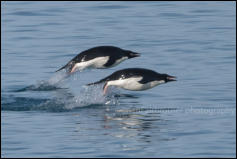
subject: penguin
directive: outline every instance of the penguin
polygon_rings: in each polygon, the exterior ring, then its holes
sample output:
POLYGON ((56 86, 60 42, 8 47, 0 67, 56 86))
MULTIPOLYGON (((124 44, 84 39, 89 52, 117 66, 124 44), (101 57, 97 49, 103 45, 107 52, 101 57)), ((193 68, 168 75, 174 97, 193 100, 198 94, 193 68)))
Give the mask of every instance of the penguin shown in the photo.
POLYGON ((56 71, 57 72, 63 69, 66 69, 66 72, 70 74, 75 72, 79 70, 83 70, 87 68, 93 68, 100 69, 109 68, 117 65, 123 61, 130 58, 139 57, 140 55, 139 53, 133 52, 129 50, 125 50, 114 46, 97 46, 84 51, 80 53, 71 60, 64 66, 56 71))
POLYGON ((123 69, 115 72, 101 80, 94 83, 86 84, 88 85, 92 85, 99 84, 104 82, 103 92, 105 95, 109 86, 114 86, 122 88, 128 90, 136 91, 140 91, 150 89, 160 84, 169 82, 174 81, 176 81, 176 77, 166 74, 161 74, 156 72, 152 70, 141 68, 126 68, 128 69, 123 69))

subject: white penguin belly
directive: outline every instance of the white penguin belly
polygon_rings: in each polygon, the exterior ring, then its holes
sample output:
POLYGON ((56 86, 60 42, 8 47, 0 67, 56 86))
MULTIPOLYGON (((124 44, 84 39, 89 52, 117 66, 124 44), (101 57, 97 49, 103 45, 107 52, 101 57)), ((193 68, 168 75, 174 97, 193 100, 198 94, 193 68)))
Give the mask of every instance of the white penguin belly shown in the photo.
POLYGON ((132 77, 134 78, 121 79, 114 81, 112 81, 108 82, 108 85, 114 85, 120 87, 124 89, 135 91, 137 91, 149 89, 154 87, 159 84, 166 82, 164 81, 154 81, 143 84, 139 83, 139 81, 143 78, 141 77, 132 77))
POLYGON ((106 64, 109 59, 109 57, 107 56, 103 57, 98 57, 88 61, 81 62, 76 64, 75 67, 80 70, 84 69, 88 67, 97 68, 104 68, 104 64, 106 64))
POLYGON ((143 84, 142 85, 141 90, 146 90, 154 87, 160 84, 165 83, 165 81, 161 80, 163 81, 153 81, 143 84))
POLYGON ((127 57, 123 57, 119 59, 115 61, 116 62, 109 67, 113 67, 119 64, 123 61, 129 58, 127 57))

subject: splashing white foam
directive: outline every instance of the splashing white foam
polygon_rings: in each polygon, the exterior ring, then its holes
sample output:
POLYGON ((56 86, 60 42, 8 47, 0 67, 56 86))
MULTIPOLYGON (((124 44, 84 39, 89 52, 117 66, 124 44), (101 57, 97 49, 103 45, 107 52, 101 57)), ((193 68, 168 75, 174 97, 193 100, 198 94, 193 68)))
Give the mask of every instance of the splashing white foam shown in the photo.
POLYGON ((83 86, 81 91, 74 96, 70 101, 70 103, 66 104, 65 107, 67 109, 73 109, 78 107, 82 107, 92 105, 102 105, 111 104, 109 105, 115 104, 117 103, 117 99, 112 95, 112 92, 108 92, 108 94, 103 96, 102 85, 96 85, 94 86, 83 86))

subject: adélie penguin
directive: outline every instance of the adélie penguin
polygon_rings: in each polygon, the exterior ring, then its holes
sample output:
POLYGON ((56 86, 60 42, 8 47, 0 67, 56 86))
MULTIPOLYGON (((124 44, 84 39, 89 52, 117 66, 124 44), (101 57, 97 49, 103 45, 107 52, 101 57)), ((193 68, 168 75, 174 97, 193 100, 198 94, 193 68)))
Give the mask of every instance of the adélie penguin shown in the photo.
POLYGON ((109 86, 114 86, 122 88, 127 90, 138 91, 146 90, 154 87, 160 84, 169 82, 174 81, 176 81, 176 78, 177 77, 166 74, 161 74, 156 72, 152 70, 141 68, 126 68, 128 69, 123 69, 115 72, 101 80, 94 83, 87 84, 87 85, 91 85, 103 83, 104 82, 103 92, 105 95, 109 86))
POLYGON ((129 50, 125 50, 117 47, 111 46, 96 46, 98 47, 91 48, 82 52, 76 56, 71 60, 64 66, 55 72, 62 70, 62 69, 66 69, 67 74, 68 73, 72 73, 77 71, 80 70, 80 71, 87 68, 91 68, 102 69, 112 67, 117 65, 123 61, 127 59, 128 59, 140 56, 140 54, 129 50))

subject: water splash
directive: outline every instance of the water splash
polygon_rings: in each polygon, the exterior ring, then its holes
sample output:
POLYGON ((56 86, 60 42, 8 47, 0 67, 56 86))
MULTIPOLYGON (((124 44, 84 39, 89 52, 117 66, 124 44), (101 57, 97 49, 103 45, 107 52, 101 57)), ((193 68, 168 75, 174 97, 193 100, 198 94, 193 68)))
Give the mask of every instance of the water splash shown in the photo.
POLYGON ((79 107, 83 107, 91 105, 106 105, 111 104, 109 105, 114 105, 118 104, 118 101, 115 95, 114 91, 109 90, 111 91, 106 95, 104 95, 102 91, 102 85, 96 85, 94 86, 83 86, 83 89, 77 94, 79 95, 74 96, 69 104, 65 105, 67 109, 73 109, 79 107))
MULTIPOLYGON (((38 95, 39 88, 37 88, 38 91, 30 92, 28 94, 24 94, 24 97, 20 97, 19 94, 9 95, 3 95, 2 98, 2 110, 21 111, 34 111, 38 110, 54 112, 71 111, 85 107, 92 106, 116 105, 118 104, 118 99, 116 96, 116 90, 112 90, 112 89, 109 90, 107 95, 103 95, 102 86, 103 85, 97 85, 93 86, 84 86, 80 87, 80 90, 74 93, 73 93, 71 89, 58 89, 51 92, 50 93, 46 98, 42 98, 42 93, 49 93, 47 92, 41 92, 40 96, 38 95), (32 94, 35 94, 32 98, 32 94)), ((44 91, 49 89, 43 89, 43 87, 48 87, 45 85, 41 87, 44 91)), ((26 93, 28 92, 23 92, 26 93)))
POLYGON ((67 70, 63 70, 59 72, 55 72, 52 76, 48 81, 49 84, 53 85, 58 84, 63 82, 69 77, 70 77, 66 71, 67 70))
POLYGON ((61 71, 54 74, 47 80, 38 81, 37 83, 18 90, 13 92, 15 93, 11 97, 8 95, 3 97, 4 103, 1 110, 10 110, 19 111, 26 110, 24 111, 31 110, 35 110, 58 111, 69 111, 88 106, 114 105, 118 104, 118 90, 110 87, 106 95, 103 94, 103 84, 88 86, 80 84, 83 82, 78 81, 82 78, 76 74, 68 76, 65 71, 61 71))
POLYGON ((60 86, 62 83, 63 82, 67 79, 68 76, 67 76, 66 72, 58 72, 54 74, 53 75, 53 76, 47 80, 43 80, 39 81, 35 84, 13 91, 16 92, 33 91, 50 91, 59 89, 63 89, 60 86))

